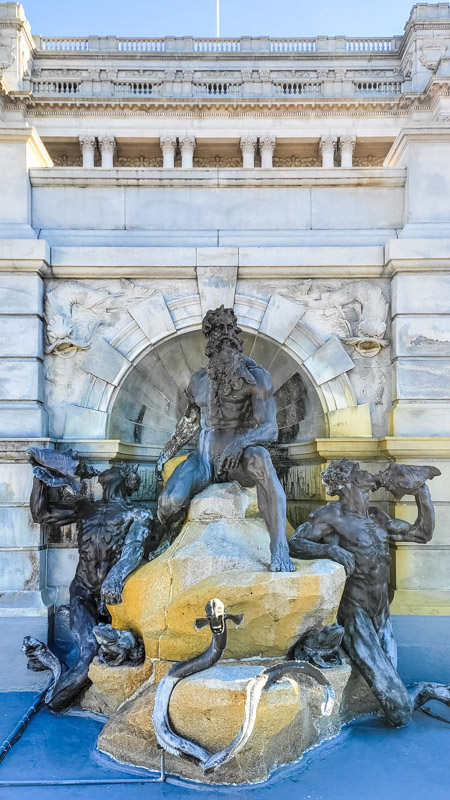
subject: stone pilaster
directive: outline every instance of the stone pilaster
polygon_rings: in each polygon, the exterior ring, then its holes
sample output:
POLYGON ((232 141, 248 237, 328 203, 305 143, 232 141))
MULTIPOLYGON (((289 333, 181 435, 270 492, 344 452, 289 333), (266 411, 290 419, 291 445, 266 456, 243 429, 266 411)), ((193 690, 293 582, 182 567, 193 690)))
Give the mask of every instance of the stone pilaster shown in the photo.
POLYGON ((334 167, 334 158, 337 142, 337 136, 333 134, 326 134, 321 137, 319 145, 322 155, 322 167, 326 168, 330 168, 334 167))
POLYGON ((42 528, 31 520, 29 500, 32 483, 32 472, 27 453, 29 445, 47 444, 47 416, 44 405, 43 342, 44 295, 42 274, 46 272, 50 259, 49 249, 44 240, 16 240, 0 240, 0 329, 2 333, 0 345, 0 529, 2 533, 0 544, 0 638, 9 644, 0 654, 0 673, 2 677, 2 691, 41 688, 48 679, 46 675, 28 671, 21 647, 23 637, 28 634, 47 642, 49 600, 45 589, 46 577, 46 545, 42 528))
POLYGON ((79 140, 83 161, 83 167, 88 168, 94 167, 94 160, 96 144, 96 137, 91 134, 84 134, 79 136, 79 140))
POLYGON ((243 168, 254 168, 255 153, 257 141, 257 137, 252 134, 244 136, 240 139, 240 146, 243 157, 243 168))
POLYGON ((356 141, 356 135, 347 134, 339 137, 340 150, 341 156, 341 168, 351 168, 353 165, 353 152, 355 147, 356 141))
POLYGON ((45 446, 47 441, 29 440, 23 439, 0 439, 0 526, 2 533, 0 548, 0 638, 8 645, 0 650, 0 670, 3 691, 42 689, 48 681, 48 673, 37 673, 27 670, 26 660, 21 649, 24 636, 30 635, 44 642, 48 641, 48 618, 53 609, 46 587, 47 563, 47 549, 43 527, 33 522, 29 508, 29 499, 33 481, 32 469, 26 452, 30 445, 45 446))
POLYGON ((193 157, 195 148, 196 140, 194 136, 187 134, 180 138, 179 143, 181 152, 182 164, 182 168, 193 168, 193 157))
POLYGON ((114 164, 113 162, 114 158, 114 154, 116 145, 115 137, 111 135, 105 135, 99 138, 99 148, 101 153, 102 163, 102 168, 113 168, 114 164))
POLYGON ((263 168, 272 168, 273 164, 273 154, 275 149, 276 141, 276 137, 271 134, 267 134, 260 138, 261 166, 263 168))
POLYGON ((175 135, 165 135, 160 138, 160 144, 163 155, 163 168, 173 168, 175 160, 175 153, 177 141, 175 135))

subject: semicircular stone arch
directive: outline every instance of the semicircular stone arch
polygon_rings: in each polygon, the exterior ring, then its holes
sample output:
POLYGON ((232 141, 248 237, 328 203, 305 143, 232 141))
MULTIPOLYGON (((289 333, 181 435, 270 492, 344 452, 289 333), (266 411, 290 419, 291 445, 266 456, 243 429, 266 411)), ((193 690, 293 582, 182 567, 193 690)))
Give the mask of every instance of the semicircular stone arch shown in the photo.
MULTIPOLYGON (((81 367, 88 374, 78 405, 69 406, 66 421, 65 438, 106 438, 153 445, 156 453, 173 432, 176 420, 185 410, 185 391, 190 375, 205 362, 201 322, 205 307, 200 294, 183 296, 166 303, 161 292, 155 292, 152 296, 129 307, 130 321, 109 343, 99 338, 82 358, 81 367)), ((303 311, 301 304, 274 293, 268 301, 259 297, 234 294, 232 304, 243 332, 244 352, 271 372, 276 393, 296 374, 304 387, 307 409, 294 440, 301 441, 329 434, 329 414, 338 410, 356 406, 356 400, 347 373, 354 365, 337 336, 325 341, 300 321, 303 311)))

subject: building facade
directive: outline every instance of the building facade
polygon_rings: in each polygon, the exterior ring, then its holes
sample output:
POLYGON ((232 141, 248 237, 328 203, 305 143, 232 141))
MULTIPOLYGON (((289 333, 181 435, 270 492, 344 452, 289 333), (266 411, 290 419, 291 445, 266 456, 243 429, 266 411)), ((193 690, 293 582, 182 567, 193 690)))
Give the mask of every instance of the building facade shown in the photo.
MULTIPOLYGON (((272 39, 267 37, 231 39, 86 37, 57 38, 32 35, 21 5, 0 3, 0 321, 0 620, 10 645, 2 654, 3 690, 32 688, 41 677, 27 671, 20 644, 25 633, 44 639, 54 634, 54 610, 66 602, 77 559, 76 532, 71 526, 57 531, 33 524, 28 505, 32 479, 28 446, 72 447, 98 467, 118 461, 139 462, 143 479, 139 501, 155 503, 154 463, 184 407, 184 392, 191 373, 203 362, 202 316, 210 307, 233 305, 243 331, 245 351, 270 370, 276 389, 281 450, 290 459, 284 475, 291 524, 295 526, 326 499, 319 473, 332 457, 350 456, 376 471, 389 461, 437 465, 443 474, 430 485, 436 511, 436 533, 428 545, 399 544, 392 550, 392 611, 400 648, 400 670, 405 678, 445 679, 450 626, 450 541, 448 532, 450 457, 450 4, 415 5, 402 35, 379 39, 334 37, 272 39)), ((380 494, 376 501, 398 516, 414 520, 415 504, 380 494)))

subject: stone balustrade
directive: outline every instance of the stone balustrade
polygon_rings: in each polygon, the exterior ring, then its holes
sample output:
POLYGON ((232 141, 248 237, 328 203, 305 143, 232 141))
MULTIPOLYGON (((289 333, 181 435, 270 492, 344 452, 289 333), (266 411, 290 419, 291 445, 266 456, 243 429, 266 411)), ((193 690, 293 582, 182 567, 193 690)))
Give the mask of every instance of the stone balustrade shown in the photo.
POLYGON ((213 77, 206 79, 188 72, 176 79, 168 70, 163 79, 156 73, 149 73, 144 80, 138 73, 136 79, 125 79, 120 76, 115 80, 105 77, 89 76, 73 77, 70 71, 55 70, 55 77, 42 78, 33 76, 24 82, 24 88, 29 90, 35 98, 48 97, 78 96, 85 98, 143 97, 204 98, 248 98, 271 97, 275 98, 342 97, 372 96, 395 97, 402 93, 404 81, 401 77, 387 77, 382 80, 371 80, 369 75, 367 80, 354 79, 351 72, 333 76, 322 75, 306 80, 291 78, 272 77, 269 73, 264 79, 245 76, 239 79, 234 77, 235 71, 228 74, 221 70, 213 77))
POLYGON ((142 53, 193 52, 201 56, 213 53, 240 53, 247 52, 264 53, 269 52, 275 56, 292 53, 296 55, 327 52, 371 53, 395 53, 401 48, 402 36, 377 38, 367 37, 361 38, 320 36, 312 38, 280 38, 258 37, 222 38, 168 37, 162 38, 124 38, 115 36, 61 37, 52 37, 34 36, 36 50, 46 53, 116 51, 142 53))

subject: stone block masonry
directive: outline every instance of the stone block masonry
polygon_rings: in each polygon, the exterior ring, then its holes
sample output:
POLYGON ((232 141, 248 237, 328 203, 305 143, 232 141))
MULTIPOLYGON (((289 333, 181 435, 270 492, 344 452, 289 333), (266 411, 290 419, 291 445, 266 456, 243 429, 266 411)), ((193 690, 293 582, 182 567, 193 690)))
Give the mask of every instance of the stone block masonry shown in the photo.
MULTIPOLYGON (((450 4, 414 5, 403 35, 383 37, 317 37, 209 39, 102 36, 68 37, 34 36, 19 3, 0 3, 0 163, 2 178, 0 216, 0 621, 9 643, 2 670, 2 689, 35 689, 43 677, 26 670, 19 643, 25 633, 46 639, 53 609, 65 602, 75 562, 76 531, 34 525, 28 511, 31 471, 26 452, 30 445, 77 448, 85 459, 102 469, 119 460, 138 462, 145 478, 138 502, 156 503, 155 462, 185 406, 185 390, 191 374, 204 363, 201 316, 220 303, 235 307, 246 353, 273 375, 280 433, 279 445, 289 456, 283 479, 288 490, 288 515, 295 526, 326 499, 318 475, 331 459, 348 455, 375 472, 388 462, 436 464, 443 474, 432 483, 437 525, 431 544, 394 547, 391 586, 404 654, 405 675, 414 674, 414 660, 426 657, 428 674, 441 681, 438 638, 447 636, 450 602, 448 520, 450 445, 450 245, 448 169, 450 138, 449 64, 450 4)), ((412 505, 400 502, 396 514, 411 521, 412 505)), ((374 502, 393 511, 393 499, 381 493, 374 502)))

